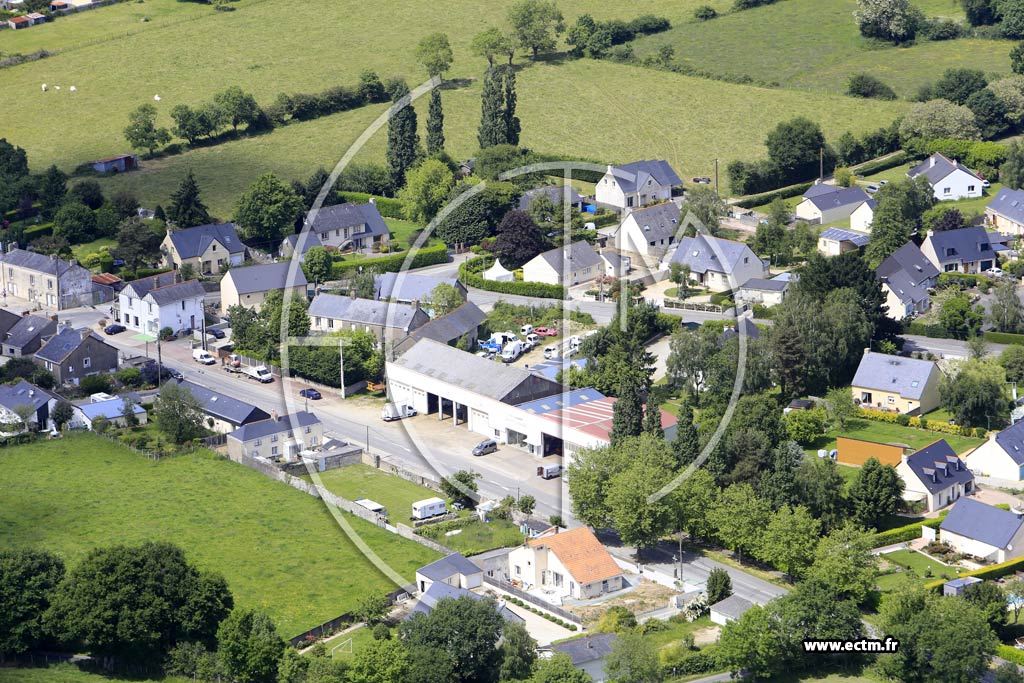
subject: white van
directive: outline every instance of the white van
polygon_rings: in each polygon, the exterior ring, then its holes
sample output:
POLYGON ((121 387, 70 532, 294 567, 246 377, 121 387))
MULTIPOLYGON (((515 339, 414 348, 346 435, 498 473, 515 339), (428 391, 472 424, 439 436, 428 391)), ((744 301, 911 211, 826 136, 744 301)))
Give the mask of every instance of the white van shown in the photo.
POLYGON ((520 332, 523 336, 528 336, 533 333, 534 327, 530 324, 526 324, 521 327, 520 332))
POLYGON ((502 362, 507 363, 513 362, 519 358, 523 351, 523 343, 517 340, 507 344, 504 348, 501 354, 501 358, 502 362))
POLYGON ((561 344, 552 344, 544 347, 543 354, 544 358, 549 360, 554 359, 560 357, 561 353, 561 344))
POLYGON ((216 359, 207 351, 201 348, 193 349, 192 354, 193 359, 197 362, 206 365, 211 365, 216 363, 216 359))
POLYGON ((388 422, 414 416, 417 415, 417 411, 410 406, 402 403, 388 403, 382 408, 381 420, 388 422))
POLYGON ((562 466, 559 464, 547 464, 538 466, 536 471, 538 476, 542 477, 544 479, 549 479, 559 477, 562 472, 562 466))

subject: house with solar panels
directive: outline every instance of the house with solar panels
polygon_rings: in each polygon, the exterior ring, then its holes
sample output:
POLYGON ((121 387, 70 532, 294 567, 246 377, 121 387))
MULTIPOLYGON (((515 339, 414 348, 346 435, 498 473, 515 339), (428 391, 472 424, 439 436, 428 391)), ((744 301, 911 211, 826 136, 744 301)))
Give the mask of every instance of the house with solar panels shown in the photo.
POLYGON ((843 253, 859 249, 867 245, 870 240, 870 235, 834 227, 825 229, 819 234, 817 250, 822 255, 828 257, 837 256, 843 253))

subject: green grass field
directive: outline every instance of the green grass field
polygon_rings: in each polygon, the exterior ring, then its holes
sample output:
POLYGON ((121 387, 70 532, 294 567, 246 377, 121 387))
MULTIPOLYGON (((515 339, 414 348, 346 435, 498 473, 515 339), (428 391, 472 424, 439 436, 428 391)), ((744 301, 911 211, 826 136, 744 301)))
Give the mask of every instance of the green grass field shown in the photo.
POLYGON ((464 525, 458 533, 451 535, 440 534, 429 536, 434 540, 455 551, 460 552, 467 556, 481 553, 493 549, 505 547, 515 547, 523 544, 524 536, 513 522, 506 520, 494 520, 487 523, 476 523, 464 525))
MULTIPOLYGON (((85 672, 70 664, 60 664, 44 668, 12 668, 0 667, 0 683, 104 683, 115 680, 125 680, 105 677, 99 674, 85 672)), ((158 683, 187 683, 189 679, 174 677, 161 677, 158 683)), ((132 678, 133 683, 156 683, 150 679, 142 679, 132 678)))
MULTIPOLYGON (((904 443, 915 449, 920 449, 940 439, 945 439, 957 453, 962 454, 980 445, 984 440, 971 437, 948 435, 910 427, 906 427, 893 423, 887 423, 857 419, 850 422, 847 429, 837 434, 862 440, 883 443, 904 443)), ((811 447, 805 450, 809 453, 815 453, 819 449, 835 449, 837 432, 831 430, 811 447)))
POLYGON ((73 246, 72 251, 75 258, 81 261, 87 256, 97 252, 104 246, 114 249, 117 245, 117 240, 113 238, 103 237, 89 242, 73 246))
POLYGON ((393 523, 398 522, 407 522, 411 515, 411 506, 413 502, 439 495, 432 490, 364 464, 356 464, 350 466, 329 470, 320 474, 324 486, 330 491, 350 500, 361 498, 367 498, 385 506, 393 523))
MULTIPOLYGON (((178 543, 199 566, 224 573, 239 605, 265 608, 275 619, 282 634, 289 637, 351 609, 364 594, 389 591, 393 586, 362 556, 319 501, 218 456, 202 453, 154 462, 128 452, 99 437, 84 435, 58 441, 43 442, 0 451, 0 546, 45 548, 60 553, 72 564, 97 545, 162 540, 178 543)), ((437 558, 432 551, 347 515, 362 538, 391 566, 411 581, 416 568, 437 558)))
POLYGON ((876 579, 876 583, 883 592, 892 588, 899 584, 902 576, 911 575, 923 582, 934 581, 941 578, 955 578, 959 572, 954 568, 946 566, 918 552, 911 550, 898 550, 882 555, 883 559, 890 563, 901 567, 902 571, 890 574, 881 575, 876 579))

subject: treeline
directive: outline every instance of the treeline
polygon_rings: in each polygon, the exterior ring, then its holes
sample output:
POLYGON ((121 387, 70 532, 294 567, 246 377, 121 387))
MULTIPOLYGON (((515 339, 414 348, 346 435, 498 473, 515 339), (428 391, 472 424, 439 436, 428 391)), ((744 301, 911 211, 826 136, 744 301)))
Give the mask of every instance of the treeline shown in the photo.
POLYGON ((628 22, 621 20, 597 21, 589 14, 579 16, 576 22, 566 33, 566 42, 571 46, 570 55, 576 57, 603 58, 611 47, 624 44, 640 35, 650 35, 665 31, 672 27, 670 21, 666 18, 649 15, 643 15, 628 22))

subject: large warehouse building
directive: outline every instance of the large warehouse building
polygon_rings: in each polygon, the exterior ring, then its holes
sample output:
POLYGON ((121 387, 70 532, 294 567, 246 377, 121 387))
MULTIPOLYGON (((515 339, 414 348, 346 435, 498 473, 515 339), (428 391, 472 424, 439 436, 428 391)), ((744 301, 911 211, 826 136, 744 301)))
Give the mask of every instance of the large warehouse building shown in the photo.
MULTIPOLYGON (((525 369, 495 362, 428 339, 422 339, 395 361, 387 362, 387 378, 390 401, 410 405, 423 415, 437 415, 439 420, 454 419, 454 424, 502 443, 517 446, 536 456, 569 455, 582 448, 593 448, 608 445, 615 399, 606 397, 593 388, 564 391, 562 385, 525 369)), ((675 437, 676 417, 662 410, 663 427, 669 440, 675 437)))

